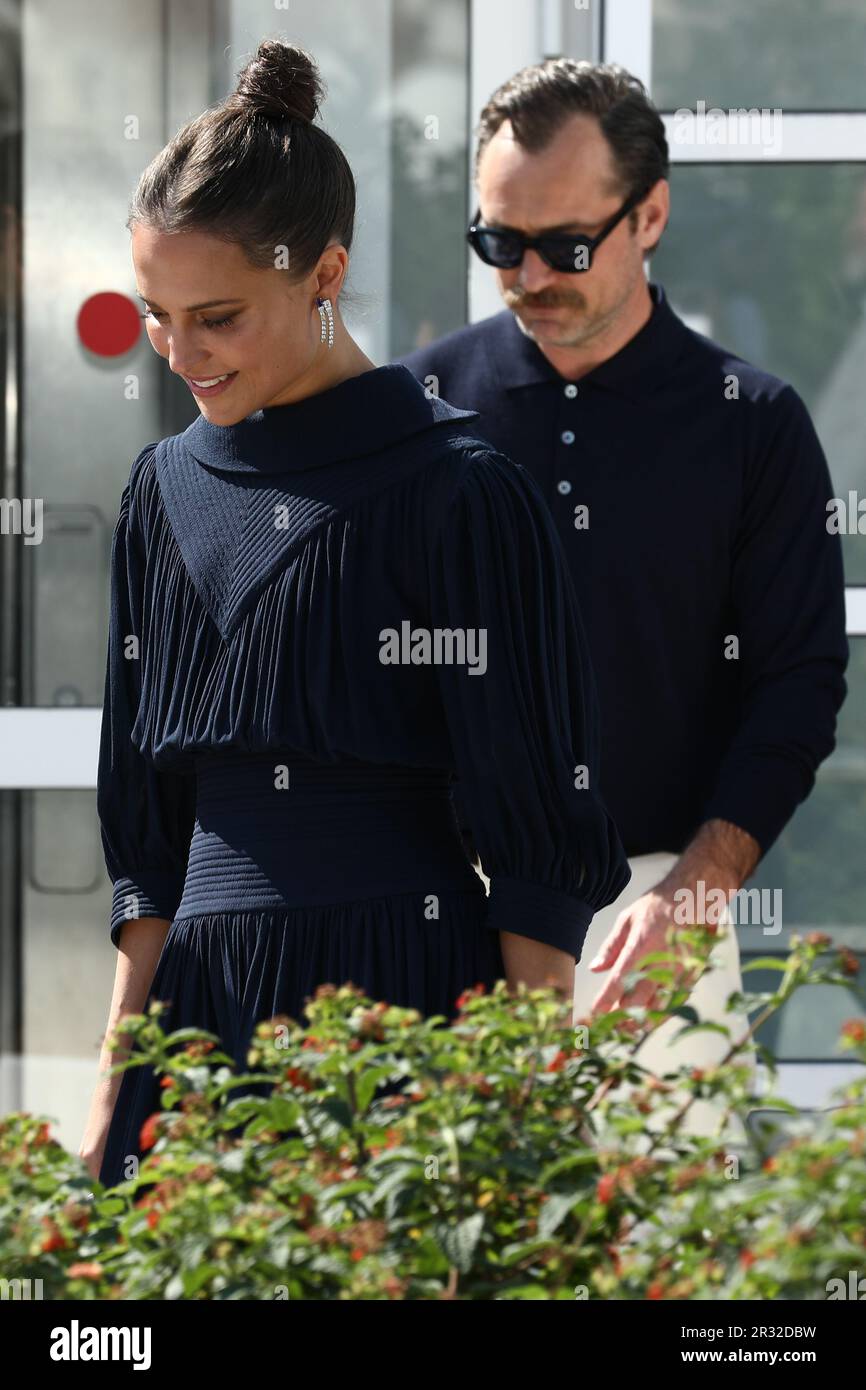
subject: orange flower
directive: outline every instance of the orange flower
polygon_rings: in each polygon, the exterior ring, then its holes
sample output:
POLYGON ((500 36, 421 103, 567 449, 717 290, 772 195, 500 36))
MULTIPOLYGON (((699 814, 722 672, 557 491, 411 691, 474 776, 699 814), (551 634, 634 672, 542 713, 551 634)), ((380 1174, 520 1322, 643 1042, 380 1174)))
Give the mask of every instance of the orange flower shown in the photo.
POLYGON ((82 1278, 98 1279, 101 1277, 103 1270, 101 1265, 95 1262, 78 1262, 70 1265, 67 1271, 68 1277, 73 1278, 77 1277, 82 1278))
POLYGON ((866 1023, 861 1019, 849 1019, 843 1023, 841 1031, 842 1036, 849 1038, 856 1043, 862 1043, 866 1038, 866 1023))

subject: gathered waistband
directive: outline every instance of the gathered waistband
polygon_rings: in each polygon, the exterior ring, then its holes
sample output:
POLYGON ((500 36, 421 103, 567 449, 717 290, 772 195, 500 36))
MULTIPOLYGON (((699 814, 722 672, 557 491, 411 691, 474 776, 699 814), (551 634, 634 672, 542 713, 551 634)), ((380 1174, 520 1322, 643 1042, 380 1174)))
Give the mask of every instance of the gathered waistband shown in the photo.
POLYGON ((284 749, 253 753, 228 748, 196 758, 197 799, 196 816, 183 895, 174 920, 203 913, 321 905, 392 894, 485 891, 466 856, 451 803, 451 776, 447 770, 350 762, 324 763, 284 749))

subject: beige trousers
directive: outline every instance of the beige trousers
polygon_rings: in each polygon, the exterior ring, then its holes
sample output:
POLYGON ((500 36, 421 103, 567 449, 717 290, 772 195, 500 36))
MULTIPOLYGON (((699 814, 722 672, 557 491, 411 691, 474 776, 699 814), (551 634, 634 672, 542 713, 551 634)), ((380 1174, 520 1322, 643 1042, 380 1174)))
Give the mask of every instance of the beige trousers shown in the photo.
MULTIPOLYGON (((710 957, 710 964, 686 1001, 695 1009, 701 1021, 719 1022, 732 1031, 730 1038, 712 1031, 689 1034, 677 1042, 672 1040, 684 1025, 683 1019, 671 1018, 653 1031, 636 1053, 637 1064, 659 1077, 684 1065, 706 1069, 718 1065, 734 1040, 738 1040, 748 1029, 748 1018, 741 1010, 727 1011, 725 1005, 730 992, 742 990, 739 950, 735 929, 727 913, 719 926, 719 938, 710 957)), ((581 958, 575 969, 575 1018, 586 1016, 609 976, 608 971, 594 972, 587 968, 613 927, 619 914, 658 883, 676 862, 677 855, 655 852, 630 859, 632 878, 618 899, 595 915, 588 931, 581 958)), ((716 1134, 725 1109, 721 1102, 699 1099, 692 1104, 680 1127, 680 1133, 716 1134)), ((744 1131, 738 1121, 729 1121, 723 1133, 742 1140, 744 1131)), ((744 1050, 737 1061, 750 1063, 754 1075, 754 1055, 744 1050)), ((678 1106, 688 1093, 679 1090, 671 1095, 671 1103, 678 1106)))

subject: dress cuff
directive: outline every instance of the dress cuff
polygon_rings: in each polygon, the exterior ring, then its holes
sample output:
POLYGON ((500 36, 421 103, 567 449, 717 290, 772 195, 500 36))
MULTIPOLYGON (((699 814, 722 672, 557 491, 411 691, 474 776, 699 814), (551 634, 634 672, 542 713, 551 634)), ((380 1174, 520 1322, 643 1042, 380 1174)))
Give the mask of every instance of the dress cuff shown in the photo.
POLYGON ((185 875, 158 870, 140 870, 135 880, 129 877, 120 877, 114 883, 113 888, 110 923, 110 933, 113 944, 119 946, 121 928, 125 921, 148 917, 155 917, 172 920, 182 897, 185 875))
POLYGON ((586 902, 549 886, 511 878, 494 876, 491 881, 488 903, 488 927, 513 933, 537 940, 573 955, 576 961, 580 960, 583 944, 595 910, 586 902))

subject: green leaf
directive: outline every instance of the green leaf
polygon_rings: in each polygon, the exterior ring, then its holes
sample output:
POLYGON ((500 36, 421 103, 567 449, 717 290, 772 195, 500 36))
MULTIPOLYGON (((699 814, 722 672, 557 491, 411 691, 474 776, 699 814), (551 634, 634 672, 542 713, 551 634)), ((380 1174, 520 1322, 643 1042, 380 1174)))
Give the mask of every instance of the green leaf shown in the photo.
POLYGON ((535 1254, 550 1249, 551 1240, 533 1239, 504 1247, 500 1259, 500 1263, 505 1266, 510 1266, 530 1257, 535 1254))
POLYGON ((688 1022, 693 1024, 699 1022, 699 1016, 696 1010, 692 1006, 684 1005, 670 1011, 670 1016, 682 1018, 688 1022))
POLYGON ((456 1266, 461 1273, 468 1273, 472 1265, 474 1253, 480 1239, 484 1224, 484 1213, 476 1213, 454 1226, 438 1224, 435 1229, 435 1237, 441 1249, 451 1264, 456 1266))
POLYGON ((557 1193, 549 1197, 548 1201, 543 1204, 538 1219, 538 1234, 540 1238, 548 1238, 555 1232, 566 1216, 581 1199, 581 1195, 574 1193, 567 1194, 557 1193))
POLYGON ((333 1096, 326 1098, 320 1102, 318 1108, 343 1129, 351 1129, 353 1121, 352 1113, 347 1103, 338 1097, 333 1096))
POLYGON ((788 962, 780 958, 768 957, 760 957, 749 961, 749 962, 741 967, 741 973, 745 973, 761 969, 773 969, 784 973, 788 968, 788 962))
POLYGON ((186 1269, 182 1272, 183 1292, 188 1297, 194 1294, 201 1288, 207 1284, 220 1273, 219 1267, 211 1263, 201 1263, 192 1268, 186 1269))
POLYGON ((598 1154, 592 1150, 585 1150, 579 1152, 566 1155, 556 1160, 544 1168, 539 1176, 539 1186, 544 1189, 548 1188, 552 1179, 560 1174, 578 1166, 595 1166, 598 1162, 598 1154))

